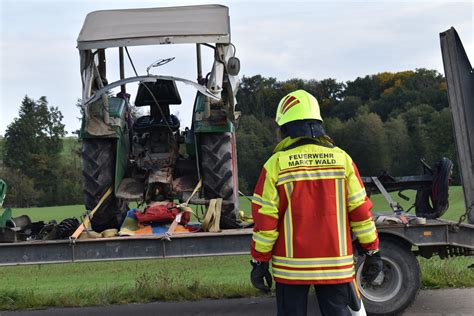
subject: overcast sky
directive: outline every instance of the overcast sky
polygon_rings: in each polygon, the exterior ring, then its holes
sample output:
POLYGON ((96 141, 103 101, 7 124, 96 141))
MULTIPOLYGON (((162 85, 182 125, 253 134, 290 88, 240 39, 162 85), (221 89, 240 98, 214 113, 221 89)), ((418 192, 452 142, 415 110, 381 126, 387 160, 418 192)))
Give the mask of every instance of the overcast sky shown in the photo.
MULTIPOLYGON (((387 71, 413 70, 417 68, 435 69, 443 73, 439 41, 439 33, 453 26, 457 29, 472 63, 474 63, 473 30, 473 1, 380 1, 218 1, 230 8, 232 40, 237 49, 237 56, 241 61, 241 75, 250 76, 258 74, 283 80, 291 78, 316 79, 334 78, 339 81, 353 80, 359 76, 387 71)), ((74 106, 81 93, 78 52, 76 48, 76 40, 87 13, 95 10, 170 6, 209 3, 202 1, 115 1, 98 0, 66 1, 0 0, 0 135, 4 135, 6 128, 18 114, 18 109, 25 94, 35 99, 46 95, 50 105, 59 107, 64 116, 67 132, 79 129, 79 110, 74 106)), ((154 74, 173 75, 196 80, 194 45, 172 45, 158 48, 129 48, 139 73, 144 75, 147 65, 159 58, 177 57, 171 64, 152 70, 154 74)), ((171 109, 182 119, 182 126, 189 125, 194 92, 191 87, 178 85, 184 103, 171 109)), ((112 75, 116 75, 115 65, 107 66, 112 75)), ((132 76, 132 71, 127 64, 126 76, 132 76)), ((110 54, 109 60, 116 61, 116 55, 110 54)))

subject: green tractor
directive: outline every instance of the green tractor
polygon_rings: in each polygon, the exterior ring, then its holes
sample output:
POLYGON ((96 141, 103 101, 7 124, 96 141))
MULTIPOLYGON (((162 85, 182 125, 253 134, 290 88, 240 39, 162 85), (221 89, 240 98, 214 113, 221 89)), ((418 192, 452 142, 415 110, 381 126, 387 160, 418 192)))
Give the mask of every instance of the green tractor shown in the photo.
POLYGON ((228 8, 220 5, 201 5, 197 6, 97 11, 88 14, 78 38, 77 45, 80 55, 80 67, 82 82, 82 123, 80 135, 83 142, 83 184, 86 210, 92 210, 111 186, 114 191, 101 205, 92 219, 92 228, 97 231, 119 227, 126 213, 128 201, 137 201, 148 204, 157 201, 190 200, 191 204, 207 205, 211 199, 222 198, 220 228, 240 228, 236 143, 235 130, 239 115, 235 111, 240 63, 235 56, 236 49, 231 40, 228 8), (155 53, 160 47, 172 44, 191 44, 195 46, 197 65, 197 82, 172 76, 149 74, 152 69, 174 61, 174 57, 160 59, 149 66, 144 74, 138 74, 128 47, 152 45, 155 53), (170 107, 182 103, 176 82, 184 83, 196 89, 191 127, 182 129, 178 117, 170 112, 170 107), (213 57, 211 70, 203 76, 201 49, 210 49, 213 57), (106 71, 108 65, 117 65, 119 69, 114 72, 119 77, 113 82, 106 71), (134 118, 132 114, 133 106, 145 109, 147 114, 134 118), (197 196, 191 194, 201 179, 202 187, 197 196), (125 77, 126 70, 135 74, 131 77, 125 77))

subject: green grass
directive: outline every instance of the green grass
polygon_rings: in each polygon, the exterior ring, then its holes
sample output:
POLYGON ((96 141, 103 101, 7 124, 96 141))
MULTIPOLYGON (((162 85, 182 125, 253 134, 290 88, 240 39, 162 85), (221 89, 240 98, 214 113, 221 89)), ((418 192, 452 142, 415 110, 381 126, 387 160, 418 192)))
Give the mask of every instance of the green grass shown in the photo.
MULTIPOLYGON (((0 309, 18 309, 60 306, 81 306, 155 301, 156 300, 193 300, 205 298, 225 298, 246 297, 260 295, 250 284, 249 279, 250 266, 248 256, 223 257, 106 262, 5 267, 0 270, 0 309)), ((431 259, 421 259, 420 263, 423 273, 423 286, 428 288, 469 287, 474 286, 474 272, 466 267, 473 262, 471 258, 454 258, 449 260, 431 259)))
POLYGON ((433 258, 427 259, 418 257, 418 260, 420 264, 422 272, 422 283, 424 288, 451 288, 474 287, 474 268, 467 268, 474 263, 474 257, 458 257, 442 260, 438 258, 433 258))
POLYGON ((47 222, 54 219, 58 222, 66 218, 73 217, 79 218, 85 211, 84 206, 82 205, 69 205, 65 206, 40 207, 32 208, 13 208, 12 216, 15 217, 22 215, 28 215, 33 222, 39 221, 43 221, 47 222))
POLYGON ((0 309, 19 309, 52 306, 76 306, 139 302, 146 302, 156 300, 192 300, 206 298, 229 298, 254 296, 259 294, 248 282, 249 266, 247 255, 226 257, 153 260, 118 262, 107 262, 6 267, 0 269, 0 309))
MULTIPOLYGON (((0 267, 0 309, 18 309, 57 306, 80 306, 138 302, 147 302, 157 300, 192 300, 206 298, 223 298, 255 296, 260 294, 250 285, 249 276, 250 269, 249 256, 230 256, 222 257, 106 262, 0 267)), ((466 269, 473 261, 472 257, 460 257, 444 260, 437 258, 425 259, 419 258, 423 279, 423 288, 474 287, 474 269, 466 269)), ((83 211, 83 206, 72 206, 28 209, 15 209, 14 215, 28 214, 34 220, 60 219, 72 216, 79 216, 83 211)), ((445 218, 457 220, 463 212, 464 206, 462 187, 453 187, 450 191, 451 209, 445 214, 445 218)), ((388 206, 381 196, 377 195, 372 198, 375 211, 387 210, 388 206)), ((243 210, 249 211, 249 201, 242 198, 241 205, 243 210)), ((406 202, 403 207, 410 206, 406 202)))
MULTIPOLYGON (((461 215, 465 212, 464 196, 463 191, 461 186, 452 186, 449 190, 449 208, 446 213, 441 217, 445 219, 457 221, 461 215)), ((399 197, 397 192, 391 194, 392 198, 401 205, 404 210, 406 211, 414 204, 415 200, 416 191, 413 190, 403 191, 403 194, 409 197, 409 201, 405 201, 405 200, 399 197)), ((388 203, 381 194, 377 194, 370 197, 374 205, 373 210, 375 212, 391 212, 388 203)), ((408 213, 415 214, 414 208, 408 213)))

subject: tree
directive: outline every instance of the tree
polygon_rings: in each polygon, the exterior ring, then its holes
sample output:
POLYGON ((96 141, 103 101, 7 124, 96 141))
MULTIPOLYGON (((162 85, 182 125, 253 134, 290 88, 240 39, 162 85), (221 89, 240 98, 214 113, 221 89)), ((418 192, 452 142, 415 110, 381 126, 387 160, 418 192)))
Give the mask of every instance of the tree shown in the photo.
POLYGON ((266 78, 259 75, 251 77, 243 77, 238 90, 237 97, 238 103, 237 108, 243 113, 247 115, 251 114, 260 119, 274 115, 279 99, 283 96, 280 85, 275 78, 266 78))
POLYGON ((7 168, 0 170, 0 179, 2 179, 6 182, 8 187, 7 194, 4 206, 9 207, 15 206, 16 207, 29 207, 37 205, 39 198, 40 194, 34 187, 34 181, 30 178, 21 173, 19 170, 14 170, 7 168))
POLYGON ((19 116, 7 128, 5 136, 4 161, 5 165, 10 169, 19 171, 34 181, 35 189, 43 193, 40 199, 40 204, 46 204, 51 203, 57 193, 57 179, 55 171, 60 163, 60 154, 62 147, 62 138, 65 134, 64 126, 61 122, 63 117, 58 108, 48 106, 47 98, 43 96, 37 101, 25 96, 20 107, 19 116))
POLYGON ((382 92, 376 79, 375 76, 366 76, 363 78, 359 77, 352 81, 346 81, 346 87, 343 92, 343 96, 355 96, 360 97, 363 102, 365 102, 371 99, 375 99, 379 98, 381 92, 382 92))
POLYGON ((419 173, 421 169, 420 159, 424 159, 429 163, 434 162, 436 154, 435 151, 435 145, 436 141, 430 133, 430 127, 432 124, 431 120, 433 115, 436 111, 430 106, 426 104, 422 104, 412 107, 401 115, 406 123, 408 132, 411 139, 413 154, 405 157, 407 161, 409 169, 405 171, 409 174, 419 173))
POLYGON ((387 136, 388 146, 391 162, 389 170, 389 173, 394 176, 399 176, 406 175, 406 171, 411 169, 410 165, 411 161, 406 157, 411 157, 415 155, 413 148, 412 140, 409 135, 406 123, 401 116, 391 119, 385 123, 385 129, 387 136))
POLYGON ((239 124, 239 128, 237 131, 237 148, 238 158, 239 182, 240 190, 247 194, 252 192, 257 181, 262 167, 265 162, 270 156, 275 145, 276 141, 272 120, 267 118, 261 122, 252 115, 242 117, 239 124))
POLYGON ((443 157, 446 157, 452 160, 454 165, 452 178, 456 184, 460 184, 460 173, 455 143, 455 139, 453 131, 452 116, 449 108, 445 108, 438 112, 432 112, 430 124, 427 127, 428 134, 432 140, 437 140, 432 143, 433 149, 431 157, 427 157, 429 163, 433 164, 443 157))
POLYGON ((366 175, 378 175, 384 171, 387 171, 390 164, 390 159, 387 138, 382 121, 378 115, 373 113, 359 115, 354 119, 348 121, 342 125, 342 130, 336 133, 335 138, 336 144, 347 152, 352 158, 358 167, 361 174, 366 175))
POLYGON ((334 105, 330 111, 329 116, 338 118, 344 121, 355 117, 358 110, 363 104, 361 98, 357 96, 347 96, 339 103, 334 105))

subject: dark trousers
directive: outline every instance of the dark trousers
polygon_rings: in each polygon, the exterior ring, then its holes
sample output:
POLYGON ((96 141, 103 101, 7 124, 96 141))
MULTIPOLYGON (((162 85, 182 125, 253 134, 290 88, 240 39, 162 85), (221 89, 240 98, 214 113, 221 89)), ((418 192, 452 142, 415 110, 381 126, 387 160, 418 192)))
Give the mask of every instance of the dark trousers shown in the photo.
MULTIPOLYGON (((319 305, 320 310, 323 316, 342 316, 351 315, 348 306, 350 303, 351 296, 350 292, 351 290, 350 283, 343 283, 341 284, 314 285, 319 305)), ((278 283, 276 283, 276 293, 278 316, 303 316, 307 315, 307 310, 308 292, 311 285, 293 285, 278 283)))

